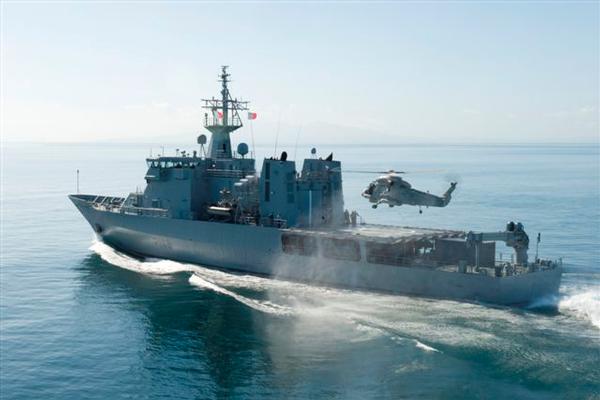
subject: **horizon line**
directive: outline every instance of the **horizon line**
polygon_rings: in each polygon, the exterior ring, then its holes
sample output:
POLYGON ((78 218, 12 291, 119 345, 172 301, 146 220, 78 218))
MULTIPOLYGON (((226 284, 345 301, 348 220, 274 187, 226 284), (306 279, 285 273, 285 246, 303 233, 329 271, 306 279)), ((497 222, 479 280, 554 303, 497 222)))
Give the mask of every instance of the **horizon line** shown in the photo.
MULTIPOLYGON (((595 141, 510 141, 500 142, 454 141, 450 142, 446 141, 435 142, 431 141, 419 141, 368 143, 339 143, 333 142, 291 143, 279 143, 279 146, 305 146, 318 145, 329 146, 333 145, 347 147, 368 147, 413 145, 416 146, 425 146, 429 145, 440 146, 461 146, 465 145, 480 146, 511 145, 545 145, 549 146, 566 145, 600 145, 600 137, 595 141)), ((32 140, 11 140, 1 139, 0 144, 37 144, 58 145, 62 144, 67 145, 116 145, 120 144, 125 145, 181 145, 181 141, 131 141, 109 140, 98 140, 66 141, 58 140, 54 141, 32 140)), ((258 147, 264 147, 273 146, 273 143, 263 142, 254 144, 258 147)), ((197 143, 190 143, 190 145, 197 145, 197 143)))

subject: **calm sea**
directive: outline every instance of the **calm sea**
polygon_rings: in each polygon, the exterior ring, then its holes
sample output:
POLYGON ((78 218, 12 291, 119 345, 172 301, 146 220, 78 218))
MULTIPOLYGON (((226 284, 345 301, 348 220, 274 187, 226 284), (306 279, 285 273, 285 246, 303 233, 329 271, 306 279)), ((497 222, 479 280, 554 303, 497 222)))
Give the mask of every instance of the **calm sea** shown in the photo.
MULTIPOLYGON (((415 187, 442 194, 451 179, 460 183, 448 208, 419 210, 407 207, 371 209, 359 194, 372 176, 348 173, 344 175, 346 207, 357 210, 367 222, 491 231, 502 229, 508 220, 521 221, 532 237, 542 231, 540 255, 549 258, 563 257, 566 267, 559 299, 545 299, 538 308, 516 309, 325 288, 226 273, 164 260, 136 260, 95 241, 91 229, 65 196, 76 190, 75 170, 81 170, 81 192, 123 195, 142 186, 149 145, 72 145, 6 144, 2 154, 0 398, 4 399, 225 398, 378 398, 597 399, 600 395, 600 160, 598 145, 424 146, 354 147, 320 146, 319 155, 326 156, 331 150, 347 170, 438 170, 406 176, 415 187)), ((308 148, 298 148, 298 159, 308 155, 308 148)), ((259 147, 257 153, 264 156, 271 150, 259 147)), ((498 247, 508 256, 509 248, 498 247)))

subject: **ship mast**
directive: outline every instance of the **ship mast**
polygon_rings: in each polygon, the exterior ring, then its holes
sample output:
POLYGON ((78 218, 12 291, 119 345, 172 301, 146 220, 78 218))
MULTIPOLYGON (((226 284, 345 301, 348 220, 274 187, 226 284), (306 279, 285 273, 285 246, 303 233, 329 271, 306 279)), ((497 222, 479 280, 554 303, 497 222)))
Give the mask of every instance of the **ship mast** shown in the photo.
POLYGON ((219 82, 222 82, 221 99, 203 99, 204 103, 203 108, 210 110, 210 113, 205 113, 204 127, 212 133, 208 152, 210 158, 232 158, 230 133, 238 129, 243 126, 239 113, 239 111, 243 111, 248 110, 248 102, 232 98, 228 88, 228 84, 230 75, 227 71, 228 66, 222 66, 219 82))

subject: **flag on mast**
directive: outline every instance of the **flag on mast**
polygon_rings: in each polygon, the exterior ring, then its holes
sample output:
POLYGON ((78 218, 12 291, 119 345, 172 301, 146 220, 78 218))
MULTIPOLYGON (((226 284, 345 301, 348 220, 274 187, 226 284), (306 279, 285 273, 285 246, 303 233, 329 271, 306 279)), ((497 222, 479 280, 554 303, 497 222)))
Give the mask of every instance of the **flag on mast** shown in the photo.
POLYGON ((248 112, 248 119, 251 120, 255 120, 257 117, 257 113, 255 112, 248 112))
POLYGON ((220 111, 217 112, 218 119, 222 119, 223 117, 223 113, 220 111))

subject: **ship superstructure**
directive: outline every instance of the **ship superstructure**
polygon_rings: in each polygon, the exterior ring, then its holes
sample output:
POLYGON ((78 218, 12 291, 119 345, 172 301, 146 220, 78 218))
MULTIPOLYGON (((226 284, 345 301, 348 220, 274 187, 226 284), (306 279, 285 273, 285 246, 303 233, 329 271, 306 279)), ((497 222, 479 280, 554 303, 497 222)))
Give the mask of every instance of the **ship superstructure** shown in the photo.
MULTIPOLYGON (((228 89, 229 75, 226 66, 220 73, 221 97, 204 100, 204 126, 211 134, 208 152, 182 152, 173 157, 163 155, 147 158, 146 189, 124 198, 77 194, 69 196, 101 239, 117 248, 137 255, 159 257, 287 279, 433 297, 483 301, 504 304, 525 304, 540 296, 557 294, 562 270, 561 262, 528 259, 529 239, 521 223, 510 223, 500 232, 473 232, 361 224, 344 209, 341 163, 330 156, 324 159, 314 157, 305 159, 300 170, 284 151, 281 156, 264 159, 259 175, 246 143, 241 143, 233 151, 230 134, 243 125, 240 113, 248 110, 248 103, 232 97, 228 89), (495 259, 497 240, 515 249, 515 259, 500 261, 495 259)), ((202 146, 207 142, 202 134, 197 140, 202 146)))

